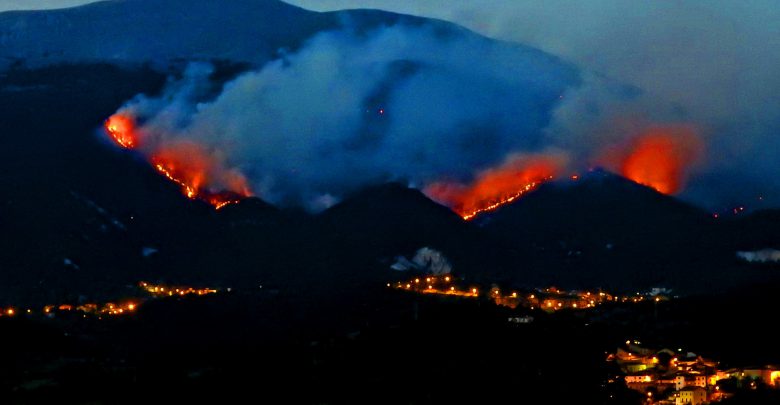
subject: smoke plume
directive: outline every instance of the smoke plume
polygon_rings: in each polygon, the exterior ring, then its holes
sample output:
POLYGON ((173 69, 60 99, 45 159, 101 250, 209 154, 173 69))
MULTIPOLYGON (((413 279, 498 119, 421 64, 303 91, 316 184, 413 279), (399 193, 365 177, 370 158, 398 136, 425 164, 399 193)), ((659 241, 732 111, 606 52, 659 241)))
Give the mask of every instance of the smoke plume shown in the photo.
POLYGON ((411 26, 400 24, 364 32, 345 29, 317 34, 301 49, 237 77, 216 91, 210 79, 214 69, 206 64, 192 64, 179 80, 172 80, 162 96, 154 98, 141 95, 130 101, 107 124, 108 131, 121 146, 140 150, 159 171, 181 185, 186 195, 229 192, 238 195, 255 194, 274 204, 301 206, 317 212, 364 185, 390 180, 405 181, 467 218, 513 199, 568 170, 577 171, 598 163, 666 193, 680 192, 705 150, 697 128, 686 124, 664 124, 681 121, 681 113, 637 89, 582 70, 531 48, 491 40, 454 29, 444 34, 433 25, 411 26), (121 128, 133 127, 133 136, 122 138, 121 128), (613 160, 601 161, 606 148, 613 160))
POLYGON ((209 65, 193 64, 180 80, 172 81, 161 97, 137 96, 117 113, 138 123, 136 144, 156 164, 156 156, 178 157, 209 155, 208 175, 208 189, 238 191, 236 179, 246 178, 252 191, 271 203, 304 206, 315 211, 366 184, 389 180, 401 180, 422 188, 443 178, 465 183, 517 152, 532 153, 543 148, 543 128, 549 124, 553 108, 567 88, 579 82, 577 69, 537 51, 458 32, 444 37, 429 27, 412 27, 397 25, 361 35, 348 30, 322 33, 311 40, 302 50, 269 63, 258 70, 245 73, 226 84, 217 98, 211 97, 209 65))
POLYGON ((567 0, 528 1, 486 0, 477 2, 466 0, 428 1, 401 0, 289 0, 295 4, 318 10, 354 8, 374 8, 453 21, 490 37, 531 45, 564 58, 602 76, 586 79, 586 84, 567 94, 567 104, 558 114, 558 128, 571 130, 568 135, 555 132, 575 143, 592 142, 593 137, 609 138, 620 128, 641 132, 633 126, 647 120, 657 123, 680 122, 695 125, 707 148, 706 166, 693 174, 682 196, 703 205, 722 208, 739 203, 755 206, 757 196, 763 195, 765 203, 777 206, 780 202, 780 188, 776 181, 780 174, 776 153, 780 148, 780 76, 776 72, 780 62, 780 7, 775 0, 735 1, 730 0, 641 2, 610 0, 571 1, 567 0), (648 97, 639 105, 614 104, 612 94, 604 91, 603 77, 641 89, 648 97))

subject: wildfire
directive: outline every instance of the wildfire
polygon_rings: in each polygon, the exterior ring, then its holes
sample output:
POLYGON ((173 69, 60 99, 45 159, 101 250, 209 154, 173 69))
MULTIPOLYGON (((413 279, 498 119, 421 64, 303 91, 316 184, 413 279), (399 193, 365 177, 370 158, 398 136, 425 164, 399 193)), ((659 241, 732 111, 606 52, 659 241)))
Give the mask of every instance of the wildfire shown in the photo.
POLYGON ((219 156, 209 152, 197 143, 186 141, 178 141, 161 148, 152 156, 151 160, 157 170, 163 175, 175 183, 181 186, 182 191, 189 199, 200 199, 219 209, 229 204, 234 203, 245 197, 251 196, 246 178, 240 172, 226 168, 219 156), (237 190, 231 191, 213 192, 203 187, 209 184, 216 184, 223 185, 226 190, 237 190))
POLYGON ((137 131, 136 133, 135 123, 132 117, 119 113, 112 116, 107 120, 105 121, 104 126, 107 132, 114 141, 123 148, 128 149, 134 149, 138 146, 137 131))
POLYGON ((700 160, 703 154, 704 147, 702 141, 690 127, 658 127, 650 129, 635 139, 629 151, 622 159, 620 170, 624 176, 638 183, 651 187, 664 194, 676 194, 683 189, 690 166, 700 160))
POLYGON ((439 182, 432 184, 425 188, 425 193, 433 199, 450 207, 464 219, 469 220, 480 214, 495 210, 501 206, 514 201, 536 188, 544 182, 551 180, 560 174, 566 163, 566 156, 555 154, 548 155, 511 155, 498 167, 486 170, 480 173, 472 184, 464 185, 459 183, 439 182))
POLYGON ((189 198, 202 200, 219 209, 253 195, 246 179, 240 172, 227 166, 222 155, 217 151, 209 150, 200 144, 193 141, 180 139, 170 140, 160 136, 144 138, 144 144, 140 146, 140 132, 135 123, 135 119, 128 113, 117 113, 104 122, 105 130, 112 140, 122 148, 139 150, 146 155, 153 166, 159 173, 181 187, 182 193, 189 198))

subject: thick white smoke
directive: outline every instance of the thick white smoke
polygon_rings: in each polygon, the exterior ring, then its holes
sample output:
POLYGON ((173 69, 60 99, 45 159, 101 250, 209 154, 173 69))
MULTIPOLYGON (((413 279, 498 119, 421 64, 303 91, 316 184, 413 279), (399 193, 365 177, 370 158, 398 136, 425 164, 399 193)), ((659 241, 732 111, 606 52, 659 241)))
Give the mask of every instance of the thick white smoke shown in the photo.
POLYGON ((367 34, 348 31, 326 32, 314 37, 303 49, 241 76, 226 84, 218 97, 203 102, 208 90, 209 66, 193 65, 181 81, 172 83, 160 98, 138 97, 122 109, 140 119, 142 132, 171 140, 184 139, 195 141, 224 156, 228 166, 245 173, 257 194, 270 202, 319 208, 368 183, 392 179, 420 186, 444 178, 468 181, 474 173, 502 161, 507 154, 520 151, 533 152, 547 147, 544 130, 566 90, 580 83, 579 70, 540 52, 459 32, 441 33, 430 27, 391 26, 367 34))
POLYGON ((402 256, 397 257, 395 263, 391 265, 391 269, 401 271, 416 270, 428 274, 439 275, 450 274, 452 270, 452 265, 443 253, 437 250, 427 247, 423 247, 416 252, 414 257, 410 260, 402 256))
MULTIPOLYGON (((530 45, 572 61, 587 69, 641 89, 663 104, 663 109, 681 120, 697 126, 707 145, 707 170, 693 178, 685 195, 698 203, 720 208, 737 203, 750 207, 763 204, 776 205, 780 202, 780 188, 775 180, 780 174, 776 153, 780 148, 780 75, 776 74, 780 61, 780 5, 776 0, 735 1, 731 0, 688 1, 552 0, 541 1, 485 0, 477 2, 468 0, 288 0, 294 4, 321 11, 352 8, 374 8, 447 20, 460 24, 488 36, 530 45)), ((582 99, 589 102, 585 113, 597 111, 607 121, 592 127, 594 131, 614 131, 615 126, 629 130, 644 118, 637 114, 609 116, 608 109, 599 109, 598 92, 583 93, 582 99)), ((569 119, 563 125, 581 127, 585 124, 569 119)), ((643 112, 655 114, 654 110, 644 107, 643 112)), ((588 114, 574 117, 592 119, 588 114)), ((612 111, 622 113, 624 106, 612 111)), ((592 139, 584 136, 583 143, 592 139)))

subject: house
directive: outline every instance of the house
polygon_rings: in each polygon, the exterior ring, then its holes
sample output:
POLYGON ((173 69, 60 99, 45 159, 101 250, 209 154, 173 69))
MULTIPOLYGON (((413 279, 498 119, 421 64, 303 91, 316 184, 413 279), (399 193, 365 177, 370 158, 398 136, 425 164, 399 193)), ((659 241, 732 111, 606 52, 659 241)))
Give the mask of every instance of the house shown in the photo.
POLYGON ((768 366, 757 368, 747 368, 742 371, 740 377, 745 377, 753 379, 760 380, 765 384, 772 387, 780 388, 780 368, 768 366))
POLYGON ((698 374, 688 373, 681 373, 674 377, 675 390, 681 390, 686 387, 692 387, 690 386, 706 388, 707 384, 706 376, 698 374))
POLYGON ((701 387, 694 386, 690 386, 678 391, 675 395, 675 405, 699 405, 704 403, 707 399, 707 394, 705 389, 701 387))

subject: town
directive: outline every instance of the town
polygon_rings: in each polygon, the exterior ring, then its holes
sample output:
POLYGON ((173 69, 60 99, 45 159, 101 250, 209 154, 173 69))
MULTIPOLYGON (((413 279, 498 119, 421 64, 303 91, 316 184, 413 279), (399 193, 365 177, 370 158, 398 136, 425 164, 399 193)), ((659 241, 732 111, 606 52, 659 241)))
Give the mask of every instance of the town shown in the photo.
POLYGON ((670 300, 669 290, 661 288, 656 288, 646 293, 636 293, 632 295, 619 295, 606 292, 602 290, 594 291, 570 291, 559 289, 555 287, 541 288, 532 291, 504 290, 496 285, 486 288, 474 285, 467 287, 461 286, 456 278, 449 275, 429 275, 412 279, 405 282, 388 283, 387 287, 420 294, 428 294, 476 298, 482 294, 498 305, 514 309, 520 307, 532 309, 540 309, 547 312, 553 312, 566 309, 577 310, 589 309, 607 303, 637 303, 649 301, 657 303, 670 300))
POLYGON ((188 286, 174 286, 162 284, 154 284, 142 281, 138 283, 138 287, 147 296, 141 296, 123 299, 119 302, 93 303, 64 303, 56 305, 46 305, 39 309, 27 308, 21 308, 10 306, 0 309, 0 317, 12 317, 26 315, 34 316, 42 314, 48 317, 53 317, 60 313, 80 313, 83 317, 96 316, 100 319, 104 316, 118 316, 130 314, 136 311, 142 304, 150 299, 170 297, 200 296, 218 293, 220 290, 212 288, 196 288, 188 286))
POLYGON ((696 405, 717 402, 731 396, 739 390, 753 390, 761 388, 769 388, 780 389, 780 367, 768 365, 722 369, 718 362, 679 348, 675 350, 667 348, 654 349, 643 346, 639 340, 628 340, 614 353, 608 354, 607 361, 615 364, 620 374, 608 382, 614 383, 622 379, 627 387, 642 394, 649 404, 668 405, 696 405))

